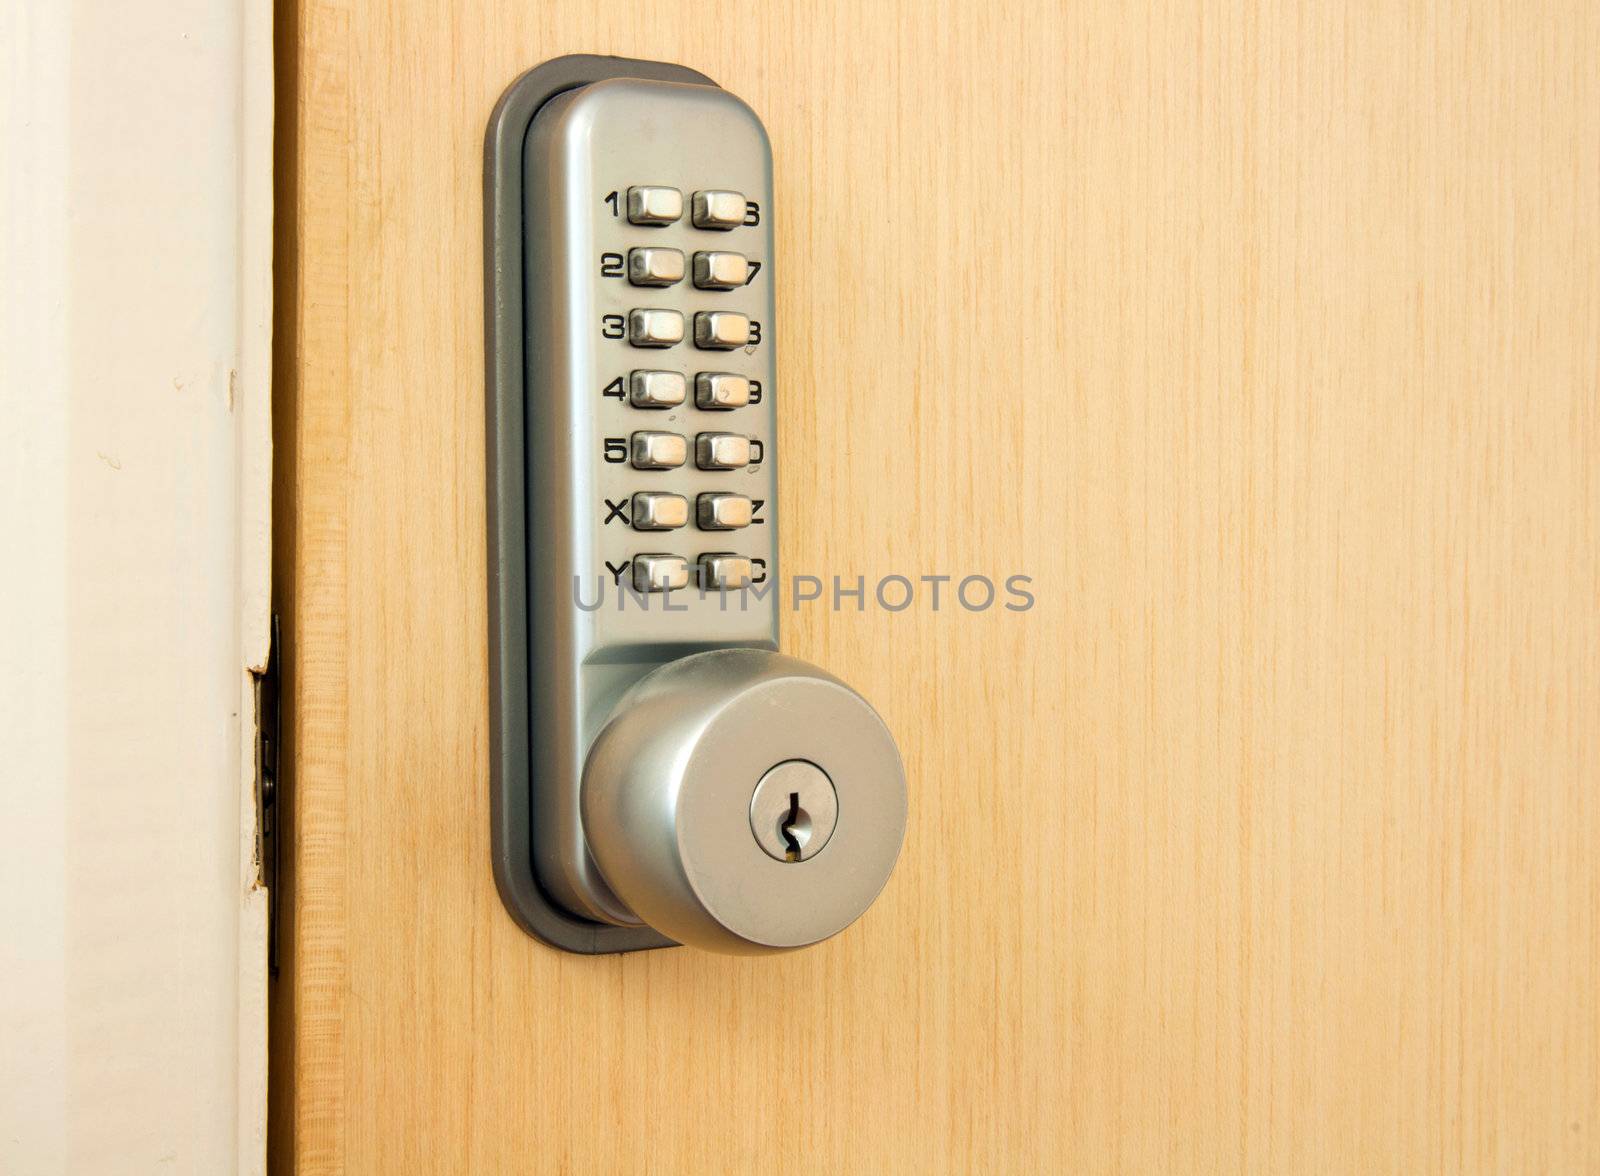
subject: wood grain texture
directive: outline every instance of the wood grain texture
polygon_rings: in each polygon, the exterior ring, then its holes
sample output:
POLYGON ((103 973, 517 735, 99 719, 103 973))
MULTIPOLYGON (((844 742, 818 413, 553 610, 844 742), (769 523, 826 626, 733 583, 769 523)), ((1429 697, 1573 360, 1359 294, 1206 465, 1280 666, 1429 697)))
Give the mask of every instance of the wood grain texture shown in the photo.
POLYGON ((686 0, 620 7, 579 0, 283 0, 278 574, 288 623, 292 736, 284 964, 277 990, 273 1132, 279 1171, 1593 1171, 1600 1168, 1600 61, 1600 9, 1590 3, 1081 5, 859 0, 742 4, 725 24, 686 0), (911 827, 899 872, 873 911, 835 942, 783 958, 735 961, 682 950, 603 960, 561 956, 524 936, 500 907, 488 861, 480 144, 491 104, 520 69, 573 50, 675 60, 710 73, 762 113, 776 156, 784 561, 792 574, 1033 575, 1039 602, 1030 613, 808 608, 785 615, 785 645, 862 689, 900 738, 911 785, 911 827))

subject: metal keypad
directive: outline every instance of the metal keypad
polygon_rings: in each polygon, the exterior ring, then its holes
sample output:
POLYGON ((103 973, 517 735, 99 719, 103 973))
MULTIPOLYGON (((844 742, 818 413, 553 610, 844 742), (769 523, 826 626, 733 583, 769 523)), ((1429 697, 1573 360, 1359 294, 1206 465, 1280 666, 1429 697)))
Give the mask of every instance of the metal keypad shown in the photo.
MULTIPOLYGON (((626 249, 611 255, 612 276, 624 276, 628 285, 661 290, 662 305, 630 308, 626 317, 626 343, 637 348, 672 348, 689 338, 697 351, 752 352, 760 346, 760 326, 748 311, 757 304, 738 296, 761 271, 746 251, 751 242, 741 235, 728 238, 735 248, 694 248, 697 233, 732 233, 761 215, 739 190, 693 187, 686 218, 682 188, 658 184, 628 186, 627 222, 661 231, 661 237, 626 242, 626 249)), ((631 429, 616 449, 627 468, 666 482, 669 488, 631 491, 629 523, 634 531, 671 531, 691 524, 700 531, 739 532, 760 522, 753 495, 695 485, 695 476, 731 479, 737 472, 756 469, 766 453, 763 441, 743 431, 695 430, 691 420, 672 413, 665 419, 693 433, 693 462, 688 437, 674 429, 631 429)), ((756 404, 760 385, 747 371, 693 371, 693 408, 743 425, 743 417, 726 415, 756 404)), ((686 403, 690 373, 639 368, 628 373, 621 395, 629 409, 677 409, 686 403)), ((637 592, 656 592, 680 586, 688 566, 684 553, 660 552, 631 555, 631 562, 607 566, 629 568, 629 582, 637 592)), ((751 584, 757 562, 744 552, 703 553, 695 566, 702 588, 727 590, 751 584)))

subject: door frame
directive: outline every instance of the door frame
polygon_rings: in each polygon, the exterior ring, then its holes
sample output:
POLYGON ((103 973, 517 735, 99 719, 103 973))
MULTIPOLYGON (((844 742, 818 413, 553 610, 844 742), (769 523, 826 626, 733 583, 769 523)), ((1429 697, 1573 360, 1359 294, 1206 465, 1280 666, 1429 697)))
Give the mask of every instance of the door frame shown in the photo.
POLYGON ((0 683, 0 830, 0 918, 8 930, 0 960, 0 1171, 265 1171, 269 915, 259 805, 257 700, 270 637, 273 12, 270 0, 137 0, 107 16, 81 6, 27 0, 0 11, 0 42, 15 47, 0 87, 0 159, 0 268, 16 296, 0 305, 0 431, 7 443, 0 521, 8 558, 0 683))

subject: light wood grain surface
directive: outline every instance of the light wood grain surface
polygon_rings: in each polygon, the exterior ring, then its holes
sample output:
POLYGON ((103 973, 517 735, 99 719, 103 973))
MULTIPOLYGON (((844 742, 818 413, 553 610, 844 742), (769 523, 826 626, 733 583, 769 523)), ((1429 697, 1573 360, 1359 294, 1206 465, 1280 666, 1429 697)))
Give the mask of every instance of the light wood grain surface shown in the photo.
POLYGON ((293 745, 272 1114, 276 1168, 304 1172, 1122 1171, 1571 1172, 1600 1170, 1600 11, 1594 4, 1030 3, 593 4, 592 0, 284 0, 280 7, 279 594, 287 619, 293 745), (786 647, 859 687, 898 734, 910 775, 911 820, 902 865, 878 904, 837 941, 783 958, 724 959, 684 949, 596 960, 554 953, 513 926, 490 879, 487 784, 480 142, 492 102, 522 68, 573 50, 675 60, 710 73, 763 115, 776 151, 783 557, 791 574, 1031 574, 1039 601, 1030 613, 808 608, 785 616, 786 647))

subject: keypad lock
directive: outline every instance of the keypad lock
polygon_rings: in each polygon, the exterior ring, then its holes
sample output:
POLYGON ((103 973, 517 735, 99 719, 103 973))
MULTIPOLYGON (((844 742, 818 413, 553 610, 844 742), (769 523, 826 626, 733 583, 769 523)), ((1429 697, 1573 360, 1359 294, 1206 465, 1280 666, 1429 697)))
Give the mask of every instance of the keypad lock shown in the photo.
POLYGON ((901 762, 887 728, 860 695, 822 671, 778 652, 778 460, 777 418, 786 390, 777 386, 772 167, 766 132, 746 104, 693 71, 655 63, 578 56, 556 60, 519 79, 497 108, 488 139, 490 581, 495 875, 511 913, 542 939, 579 951, 614 951, 678 942, 742 953, 798 948, 836 933, 863 913, 887 880, 904 837, 906 794, 901 762))

